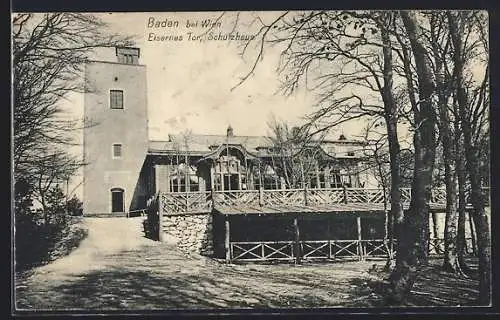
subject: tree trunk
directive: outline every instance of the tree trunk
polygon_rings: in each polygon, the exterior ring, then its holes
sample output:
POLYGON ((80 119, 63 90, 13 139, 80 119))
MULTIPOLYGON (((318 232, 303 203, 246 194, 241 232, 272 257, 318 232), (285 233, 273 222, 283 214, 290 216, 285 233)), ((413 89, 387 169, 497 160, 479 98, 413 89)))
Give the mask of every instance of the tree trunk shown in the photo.
POLYGON ((438 97, 440 121, 440 133, 442 140, 445 175, 446 199, 446 212, 444 238, 444 259, 443 266, 444 270, 451 272, 457 272, 459 268, 457 258, 457 250, 456 246, 457 234, 457 221, 458 217, 457 212, 456 177, 454 168, 455 156, 455 150, 453 142, 452 133, 450 126, 450 118, 448 112, 447 98, 444 91, 444 80, 441 75, 442 65, 439 63, 437 81, 438 97))
POLYGON ((441 249, 439 235, 439 222, 438 213, 433 211, 431 215, 433 224, 433 229, 432 236, 434 245, 433 245, 436 254, 440 254, 441 253, 441 249))
POLYGON ((440 133, 443 150, 443 154, 446 194, 446 209, 444 239, 444 257, 443 266, 444 270, 451 272, 457 272, 459 269, 457 258, 457 217, 456 175, 454 170, 455 160, 455 149, 448 108, 448 102, 450 94, 447 88, 446 81, 443 69, 446 62, 445 52, 441 54, 438 32, 435 25, 445 17, 442 13, 433 13, 430 26, 431 30, 432 47, 435 64, 436 88, 437 90, 440 122, 440 133))
MULTIPOLYGON (((391 208, 387 218, 387 228, 392 248, 393 232, 398 240, 399 239, 401 230, 401 225, 404 217, 403 212, 403 208, 401 202, 401 186, 400 163, 400 147, 397 130, 398 114, 398 108, 393 95, 393 70, 392 47, 389 32, 383 25, 381 31, 381 36, 383 44, 383 55, 384 59, 383 72, 384 85, 381 91, 382 98, 384 103, 384 113, 386 125, 389 148, 391 177, 391 183, 390 200, 391 208), (394 230, 391 229, 394 224, 394 230)), ((392 19, 392 13, 388 13, 388 19, 392 19)), ((387 265, 390 266, 390 260, 387 265)))
POLYGON ((46 225, 50 222, 49 221, 48 209, 45 202, 45 197, 44 193, 41 193, 40 195, 42 208, 43 212, 43 217, 45 225, 46 225))
MULTIPOLYGON (((470 269, 465 260, 465 255, 467 247, 466 234, 465 230, 466 216, 466 208, 464 187, 460 185, 461 182, 459 181, 459 194, 458 217, 457 240, 457 249, 456 247, 458 264, 461 271, 467 274, 470 274, 470 269)), ((464 175, 459 172, 458 175, 464 175)), ((461 178, 458 179, 461 180, 461 178)))
POLYGON ((40 202, 42 206, 43 213, 43 217, 45 225, 47 225, 49 222, 49 215, 48 210, 45 199, 45 189, 42 185, 42 181, 43 177, 41 174, 38 180, 38 191, 40 198, 40 202))
MULTIPOLYGON (((465 230, 466 218, 466 196, 465 192, 466 176, 465 165, 463 157, 455 157, 456 164, 458 188, 458 217, 457 240, 457 257, 460 270, 467 274, 471 271, 465 260, 465 255, 467 248, 466 234, 465 230)), ((455 140, 455 149, 457 154, 463 154, 463 150, 461 141, 461 137, 458 118, 456 119, 454 124, 456 133, 455 140)))
POLYGON ((458 219, 456 190, 454 174, 450 172, 449 175, 453 177, 446 177, 446 214, 444 238, 444 259, 443 266, 444 270, 451 272, 458 272, 460 268, 459 267, 457 253, 457 237, 458 219))
POLYGON ((481 175, 479 163, 477 147, 473 143, 473 138, 471 130, 471 125, 468 115, 470 113, 464 79, 463 72, 465 67, 464 54, 462 50, 463 43, 461 29, 459 25, 459 20, 457 16, 448 11, 447 12, 451 37, 453 45, 453 57, 455 66, 454 75, 456 82, 457 94, 457 101, 461 117, 461 127, 464 138, 464 148, 466 160, 466 168, 469 174, 471 190, 471 200, 473 208, 473 216, 476 228, 479 263, 479 271, 480 279, 479 283, 480 293, 479 302, 483 305, 491 305, 491 244, 489 222, 484 207, 484 202, 481 187, 481 175))
POLYGON ((420 264, 427 262, 428 246, 429 201, 432 183, 432 176, 435 154, 435 116, 431 100, 434 89, 434 83, 431 70, 426 57, 426 50, 421 41, 421 31, 413 12, 401 11, 401 16, 409 38, 416 65, 419 87, 420 111, 415 110, 414 116, 416 125, 414 135, 415 161, 414 174, 412 184, 412 197, 409 210, 404 217, 402 227, 399 232, 398 247, 396 258, 396 267, 390 277, 390 293, 389 298, 391 303, 401 304, 405 301, 414 283, 416 270, 420 264))
POLYGON ((432 102, 432 96, 435 89, 435 85, 430 64, 427 58, 427 50, 421 42, 422 37, 422 33, 415 16, 414 12, 403 11, 402 16, 404 25, 407 32, 415 61, 419 87, 420 110, 415 113, 415 122, 416 126, 414 136, 415 158, 415 163, 414 174, 412 184, 412 198, 409 211, 408 220, 409 225, 414 225, 415 229, 415 251, 417 255, 417 261, 426 263, 428 252, 428 233, 429 201, 431 193, 432 183, 432 173, 434 165, 436 144, 435 137, 436 116, 434 110, 432 102))
POLYGON ((468 214, 469 230, 470 228, 471 242, 472 252, 474 256, 477 256, 478 252, 477 247, 477 243, 476 238, 477 240, 476 233, 472 215, 470 211, 469 210, 468 214))

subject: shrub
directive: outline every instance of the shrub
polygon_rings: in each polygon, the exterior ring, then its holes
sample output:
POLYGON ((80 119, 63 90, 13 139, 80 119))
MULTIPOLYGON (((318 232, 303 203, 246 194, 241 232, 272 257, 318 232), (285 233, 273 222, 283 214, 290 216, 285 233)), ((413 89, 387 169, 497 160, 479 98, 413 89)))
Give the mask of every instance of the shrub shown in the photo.
POLYGON ((80 216, 84 213, 83 212, 82 208, 83 204, 76 196, 77 195, 73 195, 73 197, 69 200, 68 201, 67 206, 68 214, 74 216, 80 216))
POLYGON ((81 218, 71 217, 77 215, 81 212, 82 202, 75 196, 66 202, 66 198, 60 187, 54 187, 49 190, 46 195, 46 213, 49 219, 46 221, 43 219, 44 213, 30 210, 31 202, 31 198, 20 193, 15 195, 20 197, 16 198, 15 217, 15 247, 16 271, 21 271, 50 262, 60 256, 68 254, 71 250, 75 248, 86 235, 86 230, 82 228, 81 222, 81 218))

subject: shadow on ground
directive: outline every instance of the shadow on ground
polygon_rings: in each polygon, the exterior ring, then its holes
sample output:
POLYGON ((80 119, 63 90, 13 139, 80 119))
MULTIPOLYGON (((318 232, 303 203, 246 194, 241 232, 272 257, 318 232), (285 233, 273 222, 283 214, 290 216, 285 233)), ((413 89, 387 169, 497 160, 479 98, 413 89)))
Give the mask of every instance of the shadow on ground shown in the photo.
MULTIPOLYGON (((264 265, 260 264, 227 265, 196 255, 186 255, 171 244, 147 241, 137 234, 142 221, 116 220, 89 220, 93 232, 69 259, 61 260, 42 268, 37 268, 28 273, 16 274, 16 310, 65 311, 147 310, 249 308, 294 308, 375 307, 383 306, 384 282, 388 274, 381 271, 386 261, 371 261, 324 263, 308 262, 298 265, 280 263, 264 265)), ((419 275, 407 306, 440 306, 473 305, 477 296, 477 278, 467 279, 448 274, 440 270, 441 259, 434 259, 419 275)))
MULTIPOLYGON (((479 293, 478 284, 477 263, 476 259, 469 259, 468 263, 472 270, 468 278, 459 275, 446 272, 441 267, 442 259, 433 259, 429 261, 429 265, 424 267, 420 270, 408 300, 404 306, 409 307, 428 307, 477 306, 477 301, 479 293)), ((385 279, 389 278, 389 272, 377 271, 377 279, 352 278, 350 282, 356 289, 355 298, 345 306, 358 308, 369 307, 386 307, 384 300, 387 291, 388 283, 385 279)))
MULTIPOLYGON (((319 266, 315 265, 298 267, 290 266, 260 266, 256 265, 236 266, 221 265, 212 261, 209 265, 198 266, 198 271, 187 265, 185 269, 165 271, 160 265, 150 268, 114 268, 99 270, 77 275, 70 281, 62 282, 52 286, 33 287, 27 292, 20 291, 17 307, 22 309, 57 310, 146 310, 191 309, 253 308, 311 308, 334 307, 361 308, 384 307, 385 280, 388 274, 381 271, 371 272, 360 272, 356 263, 345 265, 332 264, 331 269, 323 265, 319 266)), ((441 271, 438 260, 432 263, 420 272, 409 300, 406 306, 467 306, 474 305, 478 296, 477 278, 467 279, 441 271)))
MULTIPOLYGON (((237 279, 243 280, 239 284, 234 281, 223 280, 210 274, 203 275, 175 276, 156 275, 151 271, 129 271, 116 269, 114 270, 96 271, 83 275, 76 281, 52 287, 49 294, 38 294, 19 301, 18 308, 30 308, 33 304, 38 309, 76 309, 89 310, 118 309, 139 310, 201 308, 251 308, 260 307, 264 308, 301 306, 306 307, 316 307, 332 303, 306 292, 302 295, 294 294, 288 297, 286 292, 279 293, 279 285, 276 292, 260 292, 252 285, 253 281, 262 281, 263 276, 256 272, 244 273, 236 272, 233 276, 237 279)), ((283 288, 296 285, 307 287, 307 279, 271 279, 267 276, 267 282, 280 281, 283 288)))

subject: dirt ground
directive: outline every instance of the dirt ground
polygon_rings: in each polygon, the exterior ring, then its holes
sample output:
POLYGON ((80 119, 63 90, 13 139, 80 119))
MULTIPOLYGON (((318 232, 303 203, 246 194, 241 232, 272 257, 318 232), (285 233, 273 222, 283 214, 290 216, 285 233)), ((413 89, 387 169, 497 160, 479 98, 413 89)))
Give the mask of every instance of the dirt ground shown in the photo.
MULTIPOLYGON (((384 261, 347 262, 333 263, 260 265, 256 264, 228 265, 197 255, 188 256, 175 248, 172 244, 156 242, 143 237, 141 218, 84 218, 89 234, 79 247, 68 256, 59 259, 49 264, 17 276, 15 294, 17 310, 75 311, 196 309, 249 308, 313 308, 336 307, 369 307, 382 306, 382 297, 378 289, 380 281, 387 275, 377 271, 382 268, 384 261)), ((477 294, 477 281, 461 278, 439 271, 438 262, 434 262, 418 277, 409 306, 461 306, 473 304, 477 294)))

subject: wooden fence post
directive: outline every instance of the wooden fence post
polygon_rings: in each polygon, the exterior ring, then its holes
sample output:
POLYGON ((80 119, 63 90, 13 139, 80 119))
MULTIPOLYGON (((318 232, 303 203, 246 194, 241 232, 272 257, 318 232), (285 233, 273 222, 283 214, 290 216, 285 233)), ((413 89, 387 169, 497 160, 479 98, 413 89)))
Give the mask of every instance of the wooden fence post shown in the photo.
POLYGON ((307 183, 304 187, 304 205, 307 206, 308 204, 308 188, 307 183))
POLYGON ((358 245, 358 252, 360 260, 363 260, 364 258, 363 252, 362 237, 361 218, 362 217, 358 216, 356 218, 357 223, 357 227, 358 245))
POLYGON ((264 206, 264 193, 263 189, 261 185, 259 185, 259 204, 260 206, 264 206))
POLYGON ((225 220, 225 257, 226 263, 228 263, 229 264, 231 260, 230 243, 230 225, 229 216, 227 215, 224 216, 225 220))
POLYGON ((300 244, 300 232, 298 222, 298 218, 296 217, 294 217, 294 229, 295 237, 294 242, 295 246, 295 264, 299 264, 301 259, 300 244))
POLYGON ((347 188, 345 183, 342 185, 343 189, 343 201, 346 205, 348 203, 347 192, 347 188))
POLYGON ((210 196, 211 200, 212 208, 215 208, 216 202, 215 204, 215 199, 214 195, 215 196, 213 188, 210 191, 210 196))
POLYGON ((158 196, 157 200, 158 212, 158 238, 160 242, 163 242, 163 217, 164 211, 163 213, 162 197, 162 193, 159 193, 158 196))
POLYGON ((328 250, 328 259, 330 260, 332 257, 331 240, 330 239, 327 240, 328 250))

